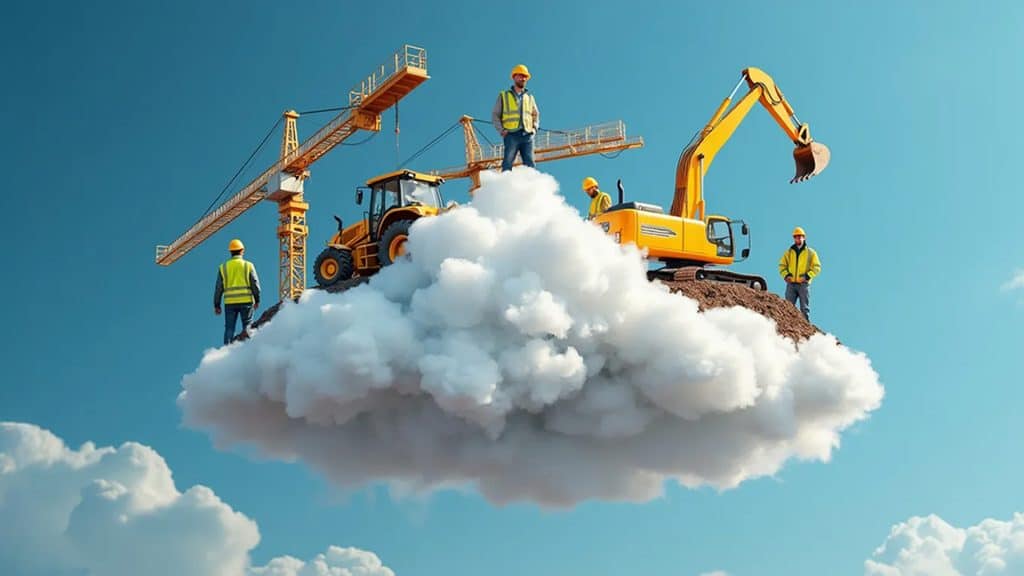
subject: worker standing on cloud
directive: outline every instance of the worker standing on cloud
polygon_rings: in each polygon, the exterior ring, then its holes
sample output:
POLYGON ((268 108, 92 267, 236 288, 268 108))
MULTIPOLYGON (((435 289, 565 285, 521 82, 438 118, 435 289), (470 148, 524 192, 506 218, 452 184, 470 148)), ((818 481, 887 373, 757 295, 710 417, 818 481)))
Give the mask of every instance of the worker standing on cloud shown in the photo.
POLYGON ((530 77, 530 73, 525 65, 519 64, 512 69, 511 76, 513 83, 509 89, 501 92, 492 111, 492 121, 496 129, 503 138, 504 152, 502 163, 502 171, 509 171, 513 166, 517 153, 520 155, 523 165, 534 167, 533 151, 534 135, 539 127, 539 110, 533 95, 529 93, 525 86, 530 77))
POLYGON ((796 227, 793 231, 793 238, 794 242, 783 255, 779 263, 779 273, 787 283, 785 298, 795 306, 799 298, 800 302, 799 309, 809 321, 809 285, 820 272, 821 266, 818 256, 815 250, 807 246, 805 231, 800 227, 796 227))
POLYGON ((260 297, 260 284, 254 265, 243 259, 244 245, 239 239, 232 239, 229 244, 231 258, 219 266, 214 293, 214 310, 216 315, 221 315, 221 300, 223 296, 225 316, 225 326, 223 343, 227 345, 233 340, 236 320, 241 317, 242 333, 247 333, 253 317, 253 311, 259 307, 260 297))
POLYGON ((606 211, 611 205, 611 199, 610 195, 600 190, 599 185, 596 179, 588 176, 582 181, 582 188, 591 199, 588 214, 588 219, 592 220, 599 215, 606 211))

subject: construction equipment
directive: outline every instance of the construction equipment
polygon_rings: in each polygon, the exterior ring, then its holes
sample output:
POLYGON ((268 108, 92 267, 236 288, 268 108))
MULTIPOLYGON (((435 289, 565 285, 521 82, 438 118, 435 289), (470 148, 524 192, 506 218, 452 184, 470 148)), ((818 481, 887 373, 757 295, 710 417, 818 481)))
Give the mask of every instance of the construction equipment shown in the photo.
POLYGON ((280 159, 225 202, 204 216, 171 244, 156 246, 156 264, 168 266, 262 200, 270 200, 278 204, 279 222, 277 233, 279 244, 279 295, 281 300, 298 298, 306 287, 306 240, 308 233, 306 214, 309 207, 303 197, 303 183, 309 175, 308 167, 358 131, 380 132, 381 126, 381 112, 393 106, 428 78, 426 52, 422 48, 406 45, 349 92, 349 105, 326 125, 300 145, 298 140, 296 120, 300 115, 291 109, 283 114, 285 122, 280 159))
MULTIPOLYGON (((362 220, 346 228, 339 217, 335 216, 338 228, 316 260, 314 266, 314 275, 319 287, 327 288, 348 280, 372 275, 405 254, 405 244, 411 224, 418 218, 437 215, 445 210, 440 189, 444 180, 468 177, 472 179, 474 189, 479 186, 479 172, 500 167, 503 151, 500 146, 493 146, 485 152, 477 140, 472 117, 464 116, 460 119, 465 137, 467 165, 430 174, 404 169, 379 176, 366 183, 371 195, 369 210, 362 220)), ((568 131, 545 133, 535 145, 535 159, 540 162, 598 153, 610 153, 644 146, 641 138, 626 138, 624 125, 621 121, 568 131)), ((357 189, 356 202, 362 204, 364 189, 357 189)), ((447 134, 443 133, 428 147, 447 134)))
MULTIPOLYGON (((534 162, 539 163, 594 154, 616 154, 629 149, 642 148, 644 144, 642 137, 627 137, 625 124, 620 120, 569 130, 543 130, 534 137, 534 162)), ((465 114, 459 121, 463 128, 466 165, 430 172, 447 180, 462 178, 471 178, 471 192, 480 186, 479 174, 485 170, 495 170, 500 168, 504 152, 502 144, 489 144, 485 147, 480 144, 473 124, 479 121, 465 114)), ((517 160, 516 165, 521 164, 521 160, 517 160)))
POLYGON ((648 273, 653 278, 672 280, 706 280, 744 284, 757 290, 767 290, 767 283, 763 277, 743 274, 712 267, 718 265, 729 265, 736 261, 736 236, 746 237, 747 246, 740 253, 741 260, 749 256, 750 246, 749 226, 744 222, 717 215, 706 215, 703 185, 705 175, 715 157, 756 102, 760 101, 795 145, 796 173, 791 182, 801 182, 823 171, 829 162, 830 152, 826 146, 811 139, 809 125, 800 123, 792 108, 770 76, 755 67, 742 70, 742 78, 730 95, 723 101, 707 124, 682 153, 677 166, 675 194, 669 215, 656 205, 623 201, 621 183, 619 202, 594 220, 621 244, 632 243, 647 251, 647 258, 662 262, 665 266, 648 273), (745 81, 750 90, 731 108, 733 97, 745 81))
MULTIPOLYGON (((326 288, 354 277, 370 276, 384 266, 391 264, 406 253, 406 244, 411 224, 420 217, 432 216, 444 211, 439 186, 444 180, 440 177, 408 170, 401 170, 379 176, 366 183, 371 194, 369 209, 362 220, 346 228, 337 215, 338 230, 315 261, 314 275, 319 285, 326 288)), ((356 194, 356 204, 362 204, 364 188, 358 188, 356 194)))

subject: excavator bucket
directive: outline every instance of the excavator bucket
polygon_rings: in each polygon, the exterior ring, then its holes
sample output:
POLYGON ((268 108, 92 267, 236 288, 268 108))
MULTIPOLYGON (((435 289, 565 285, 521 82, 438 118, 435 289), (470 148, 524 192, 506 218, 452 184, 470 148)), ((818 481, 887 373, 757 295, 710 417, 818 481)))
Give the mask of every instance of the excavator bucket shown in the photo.
POLYGON ((802 182, 822 172, 826 167, 830 160, 830 151, 827 146, 818 142, 811 142, 809 145, 799 146, 794 150, 794 158, 796 166, 796 174, 791 181, 791 183, 802 182))

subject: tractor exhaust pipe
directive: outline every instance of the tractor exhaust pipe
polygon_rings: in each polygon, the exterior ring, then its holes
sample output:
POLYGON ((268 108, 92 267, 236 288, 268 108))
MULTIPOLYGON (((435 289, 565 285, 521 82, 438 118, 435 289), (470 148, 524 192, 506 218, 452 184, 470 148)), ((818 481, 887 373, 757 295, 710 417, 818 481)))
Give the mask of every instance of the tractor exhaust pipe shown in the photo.
POLYGON ((796 166, 796 174, 790 182, 793 183, 805 181, 816 175, 821 173, 827 166, 830 160, 830 151, 827 146, 818 142, 811 142, 802 146, 798 144, 793 153, 796 166))
POLYGON ((622 180, 618 178, 617 182, 618 196, 618 204, 624 204, 624 190, 622 180))

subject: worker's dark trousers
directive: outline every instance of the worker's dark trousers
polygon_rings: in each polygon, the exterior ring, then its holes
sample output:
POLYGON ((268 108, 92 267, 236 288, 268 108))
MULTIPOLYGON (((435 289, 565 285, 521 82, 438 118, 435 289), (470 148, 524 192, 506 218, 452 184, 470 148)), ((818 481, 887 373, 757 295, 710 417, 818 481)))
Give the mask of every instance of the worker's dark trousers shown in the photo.
POLYGON ((224 308, 225 325, 224 338, 224 344, 226 345, 230 343, 234 337, 234 332, 236 323, 236 319, 241 318, 243 332, 247 332, 253 317, 253 306, 250 304, 226 304, 224 308))
POLYGON ((809 303, 809 285, 806 283, 791 283, 787 282, 786 292, 785 296, 787 301, 796 305, 798 298, 801 302, 799 307, 805 318, 809 320, 809 314, 810 310, 809 303))
POLYGON ((504 148, 504 154, 502 164, 502 171, 507 171, 511 170, 515 160, 517 152, 520 154, 523 164, 530 167, 534 167, 534 159, 533 155, 534 145, 533 135, 522 130, 514 132, 510 132, 503 138, 504 148))

